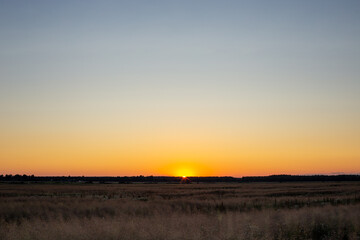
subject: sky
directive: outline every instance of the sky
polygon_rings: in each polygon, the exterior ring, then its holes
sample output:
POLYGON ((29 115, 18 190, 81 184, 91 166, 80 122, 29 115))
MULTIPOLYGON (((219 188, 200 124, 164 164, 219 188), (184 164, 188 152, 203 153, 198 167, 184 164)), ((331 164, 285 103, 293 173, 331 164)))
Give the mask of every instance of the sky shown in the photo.
POLYGON ((171 176, 246 176, 280 174, 319 174, 360 173, 360 0, 335 1, 330 0, 280 1, 255 0, 243 1, 182 0, 72 1, 0 1, 0 174, 71 175, 100 176, 166 175, 171 176))

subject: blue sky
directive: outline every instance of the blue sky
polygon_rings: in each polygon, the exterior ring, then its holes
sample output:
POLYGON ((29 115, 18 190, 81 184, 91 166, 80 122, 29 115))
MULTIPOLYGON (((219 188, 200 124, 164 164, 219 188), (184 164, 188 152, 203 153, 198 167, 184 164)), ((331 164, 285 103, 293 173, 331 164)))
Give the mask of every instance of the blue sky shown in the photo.
MULTIPOLYGON (((156 135, 157 131, 173 129, 178 124, 186 123, 181 129, 190 134, 203 123, 210 122, 208 131, 221 128, 237 129, 231 139, 242 139, 241 131, 248 129, 271 129, 262 133, 246 133, 248 137, 261 138, 287 130, 284 139, 306 132, 318 132, 320 142, 329 138, 329 132, 334 132, 331 138, 350 140, 349 150, 352 154, 349 159, 358 159, 360 153, 355 149, 360 141, 360 35, 360 1, 330 1, 0 1, 0 129, 10 136, 22 136, 20 132, 34 138, 37 131, 52 133, 55 138, 60 128, 69 134, 79 128, 93 129, 101 125, 108 125, 120 131, 126 131, 131 126, 141 132, 156 135)), ((7 144, 17 145, 15 140, 7 144)), ((213 137, 220 137, 217 132, 213 137)))

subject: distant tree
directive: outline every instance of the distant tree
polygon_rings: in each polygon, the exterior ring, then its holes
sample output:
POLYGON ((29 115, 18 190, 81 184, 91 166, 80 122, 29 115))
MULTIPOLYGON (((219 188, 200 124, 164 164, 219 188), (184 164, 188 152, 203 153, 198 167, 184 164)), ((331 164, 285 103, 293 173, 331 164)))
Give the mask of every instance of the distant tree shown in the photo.
POLYGON ((190 184, 191 182, 191 180, 187 177, 181 177, 181 182, 179 183, 184 184, 190 184))

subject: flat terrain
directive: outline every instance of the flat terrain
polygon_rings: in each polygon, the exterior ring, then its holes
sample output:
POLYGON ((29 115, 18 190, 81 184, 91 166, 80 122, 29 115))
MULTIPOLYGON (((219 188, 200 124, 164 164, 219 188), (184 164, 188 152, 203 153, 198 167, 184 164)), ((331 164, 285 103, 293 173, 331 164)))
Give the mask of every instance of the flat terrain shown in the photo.
POLYGON ((147 239, 230 239, 360 239, 360 182, 316 182, 312 183, 287 183, 197 184, 0 184, 0 239, 87 239, 126 239, 130 240, 147 239))

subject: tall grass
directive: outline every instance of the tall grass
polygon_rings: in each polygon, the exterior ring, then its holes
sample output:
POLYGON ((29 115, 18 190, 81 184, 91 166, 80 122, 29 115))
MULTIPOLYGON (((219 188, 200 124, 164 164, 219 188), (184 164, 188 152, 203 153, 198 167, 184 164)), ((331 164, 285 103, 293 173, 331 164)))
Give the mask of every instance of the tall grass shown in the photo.
POLYGON ((360 183, 268 183, 257 183, 255 184, 202 184, 180 185, 171 184, 96 185, 38 185, 34 184, 14 185, 0 185, 0 239, 114 239, 263 239, 360 239, 360 183))

